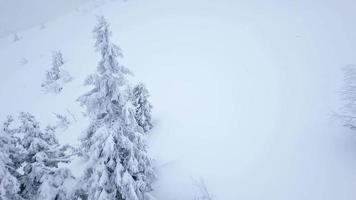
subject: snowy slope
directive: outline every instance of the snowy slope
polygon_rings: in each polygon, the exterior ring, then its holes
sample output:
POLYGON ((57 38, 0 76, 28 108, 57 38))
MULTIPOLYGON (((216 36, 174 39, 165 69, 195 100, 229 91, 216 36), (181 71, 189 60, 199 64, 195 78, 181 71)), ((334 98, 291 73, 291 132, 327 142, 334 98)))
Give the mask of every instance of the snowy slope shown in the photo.
MULTIPOLYGON (((23 111, 33 112, 43 124, 56 122, 53 112, 67 114, 68 110, 74 114, 77 121, 67 130, 58 135, 62 143, 78 144, 78 138, 86 126, 86 120, 76 99, 87 90, 82 84, 85 77, 95 69, 99 56, 94 52, 92 33, 96 15, 104 14, 111 23, 114 39, 124 51, 124 62, 135 74, 135 79, 144 81, 151 93, 156 124, 151 137, 151 154, 157 159, 159 174, 155 194, 158 199, 173 200, 192 199, 197 193, 192 179, 204 178, 208 186, 218 199, 226 200, 247 199, 353 199, 356 195, 356 159, 355 155, 356 139, 349 130, 343 128, 329 115, 340 107, 338 94, 342 81, 341 67, 355 62, 356 31, 353 27, 354 14, 352 9, 356 5, 351 1, 300 1, 296 2, 274 1, 201 1, 132 0, 127 2, 115 1, 94 9, 80 9, 48 23, 47 28, 42 30, 37 26, 19 33, 23 39, 14 43, 11 35, 0 40, 0 111, 0 119, 4 119, 6 115, 23 111), (51 53, 55 50, 61 50, 65 61, 64 69, 70 72, 74 79, 66 85, 60 95, 44 94, 39 87, 51 62, 51 53)), ((80 168, 75 169, 80 174, 80 168)))
POLYGON ((44 24, 49 21, 64 15, 80 5, 87 2, 93 2, 86 0, 53 0, 49 1, 45 0, 30 0, 32 1, 24 0, 0 0, 0 37, 2 37, 17 31, 21 31, 27 28, 38 25, 43 23, 44 24))

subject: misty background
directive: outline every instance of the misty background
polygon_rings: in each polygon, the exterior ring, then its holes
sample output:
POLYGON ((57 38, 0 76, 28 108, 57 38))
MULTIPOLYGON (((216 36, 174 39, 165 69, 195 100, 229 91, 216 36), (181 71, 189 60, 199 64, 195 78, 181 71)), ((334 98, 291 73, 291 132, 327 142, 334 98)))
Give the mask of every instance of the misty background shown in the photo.
MULTIPOLYGON (((96 63, 91 32, 96 15, 105 15, 110 23, 113 31, 113 38, 124 51, 124 63, 141 79, 146 83, 151 93, 156 124, 150 143, 150 150, 159 165, 159 178, 155 186, 156 199, 176 200, 193 199, 195 192, 194 179, 203 178, 216 198, 224 200, 249 199, 321 199, 354 199, 356 195, 356 139, 354 132, 344 127, 334 115, 342 106, 340 91, 343 86, 342 67, 356 63, 356 53, 355 2, 350 0, 332 1, 284 1, 182 0, 178 1, 154 0, 104 1, 74 0, 0 0, 0 98, 0 119, 4 119, 6 115, 28 109, 37 115, 42 122, 48 122, 47 116, 50 109, 60 112, 69 108, 79 115, 81 111, 75 100, 82 92, 81 84, 85 76, 95 70, 96 63), (74 81, 61 97, 44 97, 38 89, 46 68, 46 61, 52 49, 61 49, 68 62, 67 68, 73 75, 74 81), (16 31, 23 38, 13 45, 13 35, 16 31), (30 63, 22 67, 19 61, 25 57, 30 63), (40 33, 37 26, 46 23, 46 30, 40 33), (54 109, 52 104, 45 102, 54 102, 58 105, 54 109)), ((60 136, 61 142, 74 144, 85 121, 60 136)))

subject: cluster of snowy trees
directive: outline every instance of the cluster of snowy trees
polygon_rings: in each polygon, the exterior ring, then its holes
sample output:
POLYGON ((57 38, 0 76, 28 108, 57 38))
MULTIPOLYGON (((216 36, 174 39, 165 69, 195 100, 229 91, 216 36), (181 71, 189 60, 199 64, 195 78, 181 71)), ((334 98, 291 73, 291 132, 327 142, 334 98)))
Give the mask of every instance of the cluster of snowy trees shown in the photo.
MULTIPOLYGON (((152 190, 152 184, 156 177, 153 163, 147 152, 147 145, 146 140, 147 134, 152 128, 151 111, 152 107, 148 99, 149 95, 147 90, 142 83, 132 86, 128 77, 132 73, 120 63, 119 59, 122 55, 120 48, 110 41, 111 33, 109 29, 109 25, 103 17, 99 17, 97 26, 93 29, 96 38, 95 47, 101 56, 96 72, 92 74, 86 79, 85 84, 90 85, 90 90, 77 99, 86 111, 85 115, 89 117, 90 122, 82 138, 80 148, 60 145, 56 138, 56 127, 51 125, 42 130, 38 121, 29 113, 20 113, 16 119, 10 116, 5 122, 0 132, 0 200, 12 199, 17 200, 27 199, 64 200, 74 199, 91 200, 149 200, 154 198, 149 194, 152 190), (74 177, 70 169, 66 167, 74 156, 82 156, 87 162, 83 177, 74 177)), ((59 92, 61 87, 55 87, 63 77, 63 71, 59 68, 64 64, 61 52, 55 52, 53 56, 53 67, 47 73, 44 88, 56 88, 59 92)))
POLYGON ((48 125, 43 131, 32 114, 21 112, 16 120, 11 116, 6 120, 0 132, 0 153, 1 157, 0 164, 0 170, 1 174, 0 183, 0 199, 68 199, 69 195, 66 185, 70 183, 74 178, 68 168, 59 167, 59 163, 65 163, 70 162, 70 146, 61 146, 58 142, 55 136, 55 129, 48 125))

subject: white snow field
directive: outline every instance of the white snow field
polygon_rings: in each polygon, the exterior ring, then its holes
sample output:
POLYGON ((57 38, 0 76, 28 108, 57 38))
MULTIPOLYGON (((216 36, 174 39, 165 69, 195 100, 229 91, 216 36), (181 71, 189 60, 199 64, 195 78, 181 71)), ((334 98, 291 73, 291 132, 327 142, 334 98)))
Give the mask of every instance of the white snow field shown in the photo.
MULTIPOLYGON (((78 144, 78 138, 86 127, 88 121, 82 115, 82 109, 76 99, 90 88, 82 86, 85 77, 96 69, 99 56, 94 50, 93 30, 97 15, 104 15, 111 24, 114 42, 122 48, 125 57, 122 62, 133 71, 137 80, 145 82, 150 92, 154 110, 155 127, 150 138, 150 153, 157 161, 159 178, 155 185, 154 195, 159 200, 192 200, 198 193, 193 181, 202 177, 217 200, 302 200, 350 200, 356 198, 356 138, 354 132, 343 127, 331 114, 341 106, 339 90, 343 86, 341 68, 346 65, 356 63, 355 1, 350 0, 328 1, 314 0, 289 1, 179 0, 131 0, 127 1, 110 1, 99 7, 86 4, 65 14, 74 3, 62 2, 64 9, 50 16, 45 29, 39 29, 43 19, 12 27, 11 30, 19 30, 31 26, 32 28, 17 32, 22 38, 14 43, 12 34, 0 39, 0 119, 4 120, 6 115, 26 111, 33 113, 43 125, 56 122, 53 112, 73 116, 70 128, 57 134, 62 143, 78 144), (61 50, 65 63, 62 67, 72 75, 73 81, 65 84, 61 94, 45 94, 41 89, 41 84, 45 77, 45 73, 51 66, 51 55, 54 50, 61 50)), ((2 13, 0 23, 5 27, 21 21, 49 5, 33 8, 14 18, 2 13)), ((72 166, 78 177, 82 170, 80 161, 74 161, 72 166)), ((11 5, 1 2, 1 10, 13 9, 11 5)))
POLYGON ((80 5, 91 0, 50 0, 52 1, 44 0, 0 0, 0 38, 13 32, 19 31, 26 28, 29 28, 38 24, 41 23, 45 24, 49 21, 61 16, 69 12, 80 5))

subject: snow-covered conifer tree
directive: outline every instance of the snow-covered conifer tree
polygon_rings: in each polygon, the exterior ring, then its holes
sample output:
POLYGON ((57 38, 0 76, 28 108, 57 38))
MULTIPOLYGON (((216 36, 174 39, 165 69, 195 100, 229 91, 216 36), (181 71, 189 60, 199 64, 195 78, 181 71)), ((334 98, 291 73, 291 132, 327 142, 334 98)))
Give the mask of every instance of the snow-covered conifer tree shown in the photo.
POLYGON ((18 199, 22 199, 21 198, 18 194, 20 184, 19 183, 17 179, 17 178, 10 172, 14 170, 11 167, 11 162, 6 153, 2 152, 0 152, 0 200, 14 199, 14 200, 18 199))
POLYGON ((16 170, 18 166, 16 159, 20 152, 17 144, 19 139, 14 136, 14 132, 9 129, 9 125, 14 120, 9 116, 6 122, 5 122, 2 130, 0 130, 0 200, 4 200, 11 199, 16 200, 21 199, 20 195, 18 194, 20 190, 20 184, 17 178, 18 178, 19 174, 16 170))
MULTIPOLYGON (((4 144, 4 137, 0 136, 0 166, 0 200, 15 199, 13 200, 20 199, 20 197, 18 193, 20 189, 19 187, 20 185, 16 176, 14 175, 15 169, 11 160, 9 157, 8 153, 5 149, 7 145, 8 144, 4 144)), ((1 135, 4 133, 2 131, 1 135)))
POLYGON ((135 119, 135 109, 131 100, 132 92, 127 79, 127 75, 130 74, 129 70, 123 66, 118 62, 118 58, 122 56, 120 49, 110 41, 110 34, 109 25, 103 17, 99 17, 97 26, 94 28, 94 32, 96 40, 95 46, 96 50, 100 52, 101 59, 98 65, 96 73, 88 77, 86 84, 92 85, 94 88, 79 98, 82 105, 86 107, 87 112, 91 122, 82 140, 82 145, 84 152, 88 157, 88 167, 80 185, 82 186, 79 190, 86 193, 86 198, 90 200, 146 200, 151 199, 149 193, 152 189, 151 185, 155 176, 151 161, 147 154, 147 147, 142 130, 137 123, 135 119))
POLYGON ((66 193, 60 190, 61 186, 48 183, 51 179, 56 179, 57 183, 63 183, 68 179, 72 179, 72 176, 62 176, 58 175, 58 171, 66 170, 68 174, 69 170, 62 168, 58 168, 58 163, 63 162, 70 162, 62 150, 55 136, 53 127, 47 127, 45 131, 41 131, 39 124, 36 120, 35 117, 28 113, 20 113, 19 119, 20 121, 20 125, 17 129, 18 135, 22 136, 22 145, 26 152, 23 162, 25 164, 23 168, 23 173, 20 177, 20 194, 25 199, 56 199, 51 197, 56 197, 66 193), (49 197, 48 190, 40 189, 43 187, 53 187, 49 197), (42 185, 46 183, 46 186, 42 185), (57 190, 57 193, 53 192, 57 190))
POLYGON ((53 53, 52 60, 52 68, 48 71, 46 73, 46 78, 44 82, 43 82, 41 86, 47 91, 51 92, 58 93, 63 89, 63 84, 68 82, 72 79, 68 72, 60 68, 64 65, 63 57, 62 53, 60 51, 56 51, 53 53))
POLYGON ((72 198, 72 190, 74 190, 73 186, 75 185, 75 180, 71 172, 68 168, 56 168, 51 170, 49 173, 44 174, 41 179, 42 184, 39 188, 38 194, 36 197, 37 199, 50 200, 71 200, 72 198))
POLYGON ((140 83, 133 88, 133 103, 135 107, 135 118, 139 126, 141 126, 144 131, 144 132, 148 132, 153 127, 152 123, 151 114, 152 106, 148 100, 149 96, 148 90, 147 89, 143 83, 140 83))

